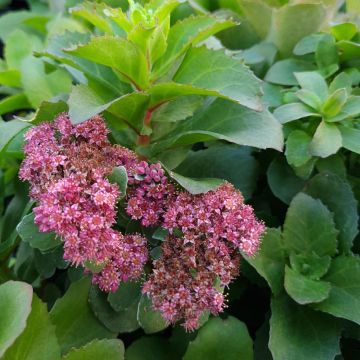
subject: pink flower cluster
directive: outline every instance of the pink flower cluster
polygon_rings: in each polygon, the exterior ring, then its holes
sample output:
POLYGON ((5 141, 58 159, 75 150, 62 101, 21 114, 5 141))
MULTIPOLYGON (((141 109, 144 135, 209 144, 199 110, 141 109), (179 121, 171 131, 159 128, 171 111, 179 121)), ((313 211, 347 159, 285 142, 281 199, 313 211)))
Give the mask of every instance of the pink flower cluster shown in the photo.
POLYGON ((119 282, 139 277, 148 257, 146 240, 138 235, 124 235, 112 228, 116 221, 116 206, 119 195, 119 187, 111 183, 105 178, 117 164, 131 168, 137 161, 134 153, 122 147, 111 145, 107 139, 108 131, 101 117, 95 117, 74 127, 66 114, 62 114, 52 123, 45 123, 32 128, 25 137, 27 143, 24 149, 26 156, 19 173, 21 179, 29 181, 31 185, 30 196, 39 202, 33 210, 35 214, 35 222, 43 232, 53 231, 64 240, 64 258, 75 265, 93 263, 104 266, 102 270, 93 277, 94 281, 105 291, 116 291, 119 282))
POLYGON ((215 190, 204 194, 192 195, 185 191, 179 191, 167 178, 160 164, 150 164, 137 158, 134 152, 120 146, 110 144, 107 138, 108 131, 102 118, 98 116, 78 125, 72 125, 66 113, 62 114, 52 123, 45 123, 31 129, 26 135, 25 158, 20 171, 20 177, 31 184, 30 196, 39 203, 34 209, 36 223, 42 232, 53 231, 64 240, 64 258, 75 265, 80 264, 93 271, 93 282, 106 291, 115 291, 121 281, 139 278, 143 272, 143 268, 148 258, 147 240, 138 234, 124 235, 114 228, 116 221, 116 208, 120 193, 118 186, 109 182, 106 177, 110 174, 114 166, 124 166, 128 174, 128 190, 126 196, 126 211, 132 219, 139 220, 143 226, 159 226, 168 230, 169 234, 161 246, 161 257, 153 262, 153 269, 143 287, 143 292, 151 297, 154 309, 159 310, 167 321, 173 323, 183 320, 185 329, 192 330, 198 326, 201 315, 207 312, 217 314, 225 308, 223 290, 238 274, 240 250, 249 255, 254 255, 259 246, 261 236, 265 229, 264 225, 255 218, 252 207, 244 204, 242 195, 230 183, 225 183, 215 190))
POLYGON ((131 185, 128 196, 127 207, 127 213, 134 219, 141 220, 142 226, 150 226, 159 225, 163 214, 168 207, 173 197, 174 191, 174 186, 170 184, 160 164, 149 164, 144 161, 142 161, 135 165, 129 175, 129 184, 131 185))
MULTIPOLYGON (((170 193, 168 197, 167 207, 162 209, 162 215, 157 217, 163 228, 168 229, 171 234, 162 245, 162 255, 159 259, 154 261, 154 269, 148 280, 144 285, 143 292, 149 295, 152 299, 153 307, 161 312, 166 320, 172 323, 185 318, 184 327, 189 330, 193 330, 198 326, 200 317, 204 312, 209 311, 214 314, 218 314, 225 306, 222 290, 238 275, 239 261, 239 249, 249 255, 253 255, 259 247, 260 238, 265 229, 263 224, 256 219, 250 206, 244 204, 242 195, 230 183, 225 183, 216 190, 200 195, 192 195, 186 192, 170 193)), ((137 200, 136 196, 128 201, 137 200)))

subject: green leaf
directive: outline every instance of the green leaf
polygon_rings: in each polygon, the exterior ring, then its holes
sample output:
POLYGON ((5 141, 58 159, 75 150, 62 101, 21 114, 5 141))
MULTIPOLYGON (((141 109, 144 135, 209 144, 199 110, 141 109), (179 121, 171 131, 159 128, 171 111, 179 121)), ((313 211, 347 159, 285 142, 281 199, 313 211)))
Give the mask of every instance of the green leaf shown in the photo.
POLYGON ((19 71, 17 70, 10 70, 12 69, 8 70, 0 71, 0 83, 1 85, 5 85, 11 87, 21 87, 21 75, 19 71))
POLYGON ((233 360, 237 359, 248 360, 253 360, 253 347, 252 340, 249 335, 245 324, 230 315, 227 319, 223 320, 220 318, 212 318, 200 329, 194 341, 191 341, 184 356, 184 360, 190 360, 195 359, 199 360, 208 359, 217 360, 224 359, 233 360))
POLYGON ((346 0, 346 8, 348 12, 356 12, 356 13, 360 11, 360 5, 357 0, 346 0))
POLYGON ((198 194, 205 193, 209 191, 217 189, 223 182, 223 180, 214 178, 202 178, 196 179, 183 176, 172 171, 168 171, 169 176, 173 179, 179 184, 186 190, 192 194, 198 194))
POLYGON ((305 4, 298 4, 286 5, 273 12, 273 20, 272 34, 271 38, 278 48, 282 55, 290 55, 296 43, 304 37, 318 31, 326 18, 325 6, 321 4, 305 4))
POLYGON ((302 72, 314 70, 316 69, 314 65, 310 62, 302 60, 294 59, 288 59, 282 60, 277 62, 273 65, 271 67, 268 71, 265 77, 265 80, 271 83, 282 85, 297 85, 298 83, 295 77, 294 72, 302 72))
POLYGON ((36 125, 41 123, 44 122, 52 121, 57 115, 68 110, 67 104, 65 102, 61 101, 52 102, 50 101, 43 101, 30 120, 32 124, 36 125))
POLYGON ((220 99, 217 99, 209 105, 200 113, 191 118, 180 123, 174 131, 166 135, 166 139, 154 144, 152 149, 155 153, 174 145, 185 145, 194 143, 200 141, 205 141, 215 139, 220 139, 241 145, 253 146, 260 148, 266 148, 270 147, 278 150, 282 150, 283 140, 281 126, 268 111, 260 112, 255 112, 235 103, 220 99))
POLYGON ((197 151, 191 151, 186 158, 174 171, 184 176, 196 178, 206 177, 211 178, 221 178, 231 183, 242 192, 245 199, 249 199, 255 189, 258 176, 259 167, 257 162, 253 156, 250 149, 246 147, 240 147, 236 145, 226 144, 215 144, 206 149, 197 151), (246 168, 246 172, 242 171, 246 168))
POLYGON ((138 302, 141 296, 141 287, 139 282, 131 281, 121 282, 117 291, 115 292, 109 293, 108 297, 108 301, 113 309, 118 312, 123 310, 127 310, 131 308, 135 302, 138 302))
POLYGON ((182 63, 176 73, 173 79, 177 83, 190 84, 197 87, 216 91, 225 98, 235 101, 254 110, 261 110, 262 106, 260 98, 261 94, 260 82, 246 66, 239 60, 233 58, 226 55, 223 50, 214 51, 203 46, 201 47, 191 48, 187 53, 182 63))
POLYGON ((317 95, 320 99, 321 101, 325 101, 327 99, 328 93, 328 88, 325 79, 318 73, 314 71, 310 71, 312 72, 297 72, 296 71, 295 76, 301 88, 312 92, 317 95))
POLYGON ((284 241, 286 248, 297 253, 312 254, 314 251, 318 256, 334 255, 337 250, 337 236, 338 232, 335 227, 332 215, 323 203, 319 200, 315 199, 303 193, 299 193, 292 201, 288 209, 285 220, 283 234, 284 241))
POLYGON ((321 101, 319 97, 313 92, 308 90, 302 89, 298 91, 297 91, 295 95, 304 103, 314 109, 318 111, 320 110, 322 102, 321 101))
POLYGON ((85 2, 70 9, 70 13, 76 17, 79 17, 86 20, 97 28, 106 33, 112 33, 112 29, 109 23, 101 14, 101 6, 97 6, 97 4, 89 2, 85 2))
POLYGON ((332 66, 336 66, 339 62, 339 56, 338 51, 334 37, 328 35, 323 37, 319 42, 315 53, 315 57, 317 65, 320 70, 325 70, 332 66))
POLYGON ((56 334, 58 338, 62 354, 67 353, 73 347, 77 347, 82 346, 94 339, 111 338, 115 336, 101 324, 96 318, 92 312, 88 302, 88 295, 91 282, 89 278, 84 278, 71 284, 69 288, 63 297, 57 300, 50 312, 50 317, 52 322, 56 327, 56 334))
POLYGON ((310 144, 310 151, 312 155, 317 156, 324 158, 336 153, 340 149, 342 145, 342 138, 340 130, 338 129, 336 125, 332 124, 322 121, 319 125, 310 144))
POLYGON ((69 109, 69 113, 71 120, 74 124, 80 123, 105 110, 122 119, 139 131, 140 131, 143 125, 143 119, 149 100, 147 95, 143 93, 131 93, 118 97, 113 93, 110 92, 100 84, 84 85, 81 84, 74 87, 73 88, 68 101, 69 109))
POLYGON ((183 120, 193 115, 195 111, 203 102, 203 97, 195 95, 191 95, 189 96, 182 96, 162 105, 152 113, 151 121, 154 122, 168 123, 169 122, 176 122, 180 120, 183 120))
POLYGON ((68 267, 68 262, 63 259, 63 249, 59 245, 54 251, 44 253, 44 254, 37 250, 33 252, 34 256, 33 262, 37 271, 43 278, 47 279, 53 276, 57 268, 60 269, 64 269, 68 267))
POLYGON ((124 346, 121 340, 117 339, 105 339, 103 340, 95 340, 85 345, 84 347, 70 350, 62 359, 65 360, 98 360, 102 358, 109 360, 124 360, 124 346))
POLYGON ((333 359, 340 351, 339 343, 340 337, 340 328, 334 319, 319 312, 297 304, 284 295, 281 297, 272 299, 271 305, 270 334, 269 347, 274 359, 299 360, 306 360, 310 359, 323 360, 333 359))
POLYGON ((22 84, 25 93, 29 101, 34 108, 38 107, 43 100, 49 100, 55 96, 64 93, 68 93, 71 87, 71 83, 72 81, 68 73, 63 69, 58 69, 50 73, 46 73, 43 61, 32 56, 29 56, 23 60, 21 64, 22 84))
POLYGON ((286 104, 279 107, 275 109, 274 114, 275 118, 282 124, 286 123, 311 116, 321 116, 317 112, 302 103, 289 103, 291 104, 286 104))
POLYGON ((347 90, 347 95, 351 95, 352 85, 352 79, 350 75, 344 72, 342 72, 334 78, 330 84, 329 89, 329 93, 331 94, 335 92, 335 91, 339 89, 344 88, 347 90))
POLYGON ((359 115, 360 113, 360 96, 350 96, 346 103, 344 105, 339 114, 335 116, 332 118, 327 119, 328 122, 334 122, 341 121, 345 119, 355 117, 359 115))
POLYGON ((353 128, 343 126, 339 126, 340 132, 341 132, 342 142, 343 147, 349 150, 358 154, 360 154, 360 141, 359 143, 360 135, 360 130, 353 128))
POLYGON ((34 294, 32 301, 31 312, 27 319, 26 329, 22 333, 16 340, 14 344, 7 350, 2 358, 4 360, 36 360, 40 359, 55 360, 60 360, 60 348, 55 333, 55 326, 51 323, 47 309, 47 306, 34 294))
POLYGON ((92 37, 89 43, 65 50, 67 53, 110 67, 124 77, 124 79, 133 84, 138 89, 149 87, 149 76, 147 64, 145 56, 142 53, 134 44, 124 38, 107 36, 92 37))
POLYGON ((311 158, 309 147, 311 141, 311 137, 305 132, 301 130, 293 130, 289 135, 286 142, 286 151, 285 153, 288 163, 297 167, 301 166, 308 162, 311 158))
POLYGON ((36 36, 31 35, 21 30, 14 30, 9 36, 6 41, 4 51, 4 55, 7 65, 9 69, 15 69, 20 70, 22 61, 27 57, 32 54, 33 51, 37 51, 41 50, 42 46, 40 39, 36 36))
POLYGON ((119 311, 115 311, 110 304, 107 299, 107 294, 101 291, 98 287, 93 285, 90 290, 89 297, 89 302, 92 310, 95 315, 98 319, 106 328, 115 333, 124 333, 131 332, 137 330, 140 326, 137 320, 137 313, 139 298, 136 298, 128 309, 119 311))
POLYGON ((25 283, 12 281, 8 281, 0 286, 0 304, 2 311, 0 333, 0 356, 2 357, 7 349, 11 346, 25 329, 27 320, 31 311, 31 306, 33 291, 31 285, 25 283))
POLYGON ((245 257, 248 262, 252 265, 261 276, 265 278, 274 294, 279 294, 283 288, 285 257, 285 253, 281 238, 281 233, 279 229, 268 228, 262 239, 262 241, 260 249, 254 257, 245 257))
POLYGON ((115 74, 113 70, 107 66, 96 63, 65 52, 65 50, 76 45, 84 45, 90 41, 90 33, 78 32, 66 32, 62 34, 55 36, 48 40, 48 46, 44 53, 39 54, 54 60, 63 64, 71 66, 71 68, 67 67, 67 68, 79 82, 91 85, 94 83, 98 83, 108 90, 108 92, 117 94, 119 96, 131 91, 131 85, 119 80, 119 76, 115 74), (82 75, 86 75, 86 78, 82 75))
POLYGON ((328 34, 320 33, 316 33, 307 36, 301 39, 296 45, 293 51, 294 54, 300 56, 312 53, 316 53, 315 52, 319 43, 324 37, 329 36, 328 34))
POLYGON ((148 336, 144 336, 132 342, 126 350, 125 356, 127 360, 169 360, 169 354, 172 354, 172 358, 176 359, 174 350, 167 339, 163 337, 162 338, 153 336, 149 337, 148 336))
POLYGON ((330 282, 332 286, 329 297, 321 303, 314 305, 314 308, 331 314, 335 316, 347 319, 360 325, 360 314, 358 310, 360 307, 360 284, 358 280, 360 277, 360 261, 359 257, 350 255, 351 256, 339 256, 333 260, 328 273, 325 276, 323 280, 330 282))
POLYGON ((327 272, 330 266, 331 260, 331 256, 327 256, 319 257, 316 253, 306 254, 302 254, 290 253, 289 257, 291 266, 296 272, 304 275, 308 278, 314 280, 318 280, 324 276, 327 272))
POLYGON ((126 197, 126 193, 128 180, 127 172, 124 166, 116 166, 118 167, 114 167, 110 175, 108 175, 108 178, 111 183, 115 183, 119 186, 120 194, 120 198, 126 197))
POLYGON ((275 196, 285 203, 289 204, 293 197, 303 188, 305 184, 304 180, 296 176, 293 170, 287 163, 283 157, 276 157, 271 163, 267 171, 267 180, 271 190, 275 196))
POLYGON ((342 178, 346 178, 347 174, 347 170, 345 164, 344 159, 341 154, 336 154, 324 159, 319 158, 316 163, 316 167, 319 173, 332 173, 342 178))
POLYGON ((335 37, 338 41, 343 40, 351 40, 355 35, 358 31, 356 24, 348 22, 344 22, 344 23, 337 24, 331 27, 330 31, 335 37))
POLYGON ((187 17, 185 20, 179 21, 173 26, 170 29, 167 41, 168 45, 165 53, 155 64, 153 68, 152 75, 153 79, 158 78, 166 73, 176 60, 178 58, 186 52, 191 45, 194 45, 202 41, 218 32, 234 25, 234 22, 230 20, 219 19, 209 15, 201 15, 203 16, 191 17, 187 17))
POLYGON ((330 283, 324 281, 318 280, 313 280, 301 274, 287 266, 285 268, 285 279, 284 286, 287 292, 291 298, 301 305, 320 302, 326 299, 329 295, 331 287, 330 283))
POLYGON ((325 116, 330 118, 337 115, 341 110, 344 104, 346 103, 347 99, 347 90, 344 88, 342 88, 337 90, 329 96, 325 103, 323 104, 322 111, 325 116))
POLYGON ((137 315, 137 319, 140 325, 143 329, 146 334, 150 334, 158 332, 163 330, 168 327, 168 323, 162 316, 160 312, 152 309, 152 303, 150 298, 143 294, 139 302, 137 315))
POLYGON ((15 30, 20 29, 28 32, 31 31, 31 25, 30 28, 26 24, 27 21, 33 21, 37 24, 39 32, 45 32, 46 28, 45 27, 47 20, 48 22, 48 17, 45 15, 41 15, 36 12, 25 11, 11 11, 1 16, 0 21, 0 37, 3 41, 6 41, 10 34, 15 30))
POLYGON ((0 115, 1 115, 15 111, 25 109, 31 108, 31 105, 28 100, 25 94, 23 93, 19 93, 14 95, 8 96, 0 100, 0 115))
POLYGON ((199 95, 220 97, 226 99, 228 98, 219 92, 215 90, 200 88, 190 84, 183 84, 172 82, 162 82, 156 84, 150 88, 148 92, 151 96, 151 107, 155 107, 165 102, 180 99, 179 96, 199 95))
POLYGON ((28 243, 33 248, 38 249, 44 252, 53 249, 61 244, 61 240, 52 232, 40 232, 38 226, 34 222, 35 217, 34 213, 30 213, 23 218, 16 228, 18 233, 23 241, 28 243))
POLYGON ((358 233, 358 222, 359 218, 357 208, 357 202, 350 186, 348 182, 335 175, 328 173, 316 175, 308 184, 304 191, 313 197, 321 200, 334 215, 334 220, 336 225, 339 230, 339 248, 341 251, 346 253, 350 251, 353 241, 358 233))
POLYGON ((339 55, 340 57, 340 61, 343 62, 351 60, 360 56, 360 44, 355 42, 345 40, 341 40, 336 43, 338 50, 339 55))
POLYGON ((10 120, 12 121, 4 122, 0 122, 0 152, 4 150, 4 149, 13 138, 20 132, 24 129, 32 125, 27 122, 18 120, 10 120))

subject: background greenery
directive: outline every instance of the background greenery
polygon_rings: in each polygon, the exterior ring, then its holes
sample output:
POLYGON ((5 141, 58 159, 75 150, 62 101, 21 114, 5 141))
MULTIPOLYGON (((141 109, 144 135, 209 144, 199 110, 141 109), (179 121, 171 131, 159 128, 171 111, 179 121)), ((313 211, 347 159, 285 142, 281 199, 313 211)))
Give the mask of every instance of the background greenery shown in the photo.
MULTIPOLYGON (((97 359, 101 356, 113 359, 157 359, 191 359, 321 360, 360 359, 360 272, 358 222, 360 143, 360 6, 358 0, 339 1, 333 0, 187 0, 152 1, 144 7, 133 4, 127 16, 128 2, 119 0, 95 1, 6 1, 1 1, 0 38, 3 44, 3 56, 0 62, 0 250, 0 355, 1 359, 97 359), (125 283, 113 294, 104 294, 85 277, 81 268, 73 268, 63 261, 61 242, 51 234, 38 233, 31 211, 33 204, 27 197, 27 185, 17 180, 17 172, 22 159, 23 133, 32 125, 51 120, 62 111, 68 111, 74 124, 102 112, 111 131, 111 141, 131 148, 152 161, 161 161, 179 184, 195 194, 218 186, 218 179, 226 179, 239 188, 268 228, 258 256, 242 260, 240 277, 227 290, 228 307, 220 317, 204 319, 202 327, 194 333, 185 333, 181 327, 169 327, 140 292, 140 283, 125 283)), ((124 232, 142 231, 156 249, 162 239, 159 229, 145 230, 119 211, 119 226, 124 232)))

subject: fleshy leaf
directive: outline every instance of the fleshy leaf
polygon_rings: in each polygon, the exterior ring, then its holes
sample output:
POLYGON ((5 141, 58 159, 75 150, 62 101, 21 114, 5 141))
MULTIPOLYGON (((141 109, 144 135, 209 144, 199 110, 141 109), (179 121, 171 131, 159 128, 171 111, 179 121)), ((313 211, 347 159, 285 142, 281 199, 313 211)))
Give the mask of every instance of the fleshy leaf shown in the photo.
POLYGON ((245 324, 230 315, 227 319, 223 320, 220 318, 212 318, 200 329, 194 341, 191 341, 184 356, 184 360, 190 360, 194 359, 201 360, 210 359, 214 360, 229 359, 253 360, 253 345, 245 324))
POLYGON ((254 267, 259 274, 265 278, 274 294, 278 294, 283 290, 283 286, 285 259, 285 253, 283 243, 282 245, 281 233, 279 229, 268 228, 262 240, 262 243, 260 249, 254 257, 245 257, 248 262, 254 267))
POLYGON ((94 339, 111 338, 115 335, 104 327, 96 318, 92 312, 88 302, 88 295, 90 287, 90 278, 83 278, 71 284, 69 288, 63 297, 57 300, 50 312, 50 317, 52 322, 56 327, 56 333, 61 349, 61 353, 67 353, 73 347, 77 347, 82 346, 94 339))
POLYGON ((31 285, 22 282, 8 281, 0 286, 0 304, 2 311, 0 333, 0 356, 3 356, 6 350, 15 342, 18 337, 25 329, 27 320, 31 311, 31 307, 33 292, 31 285))
POLYGON ((334 319, 308 307, 297 304, 285 295, 278 298, 273 298, 271 304, 270 334, 269 347, 274 359, 287 359, 306 360, 310 359, 325 360, 333 359, 340 351, 339 343, 341 330, 337 323, 334 319))
POLYGON ((348 256, 340 256, 333 260, 329 271, 323 279, 324 280, 330 282, 332 287, 328 299, 318 304, 314 305, 314 308, 331 314, 335 316, 347 319, 360 325, 360 312, 358 311, 360 307, 360 284, 358 280, 360 277, 360 260, 358 256, 354 255, 348 256))
POLYGON ((312 303, 317 303, 322 301, 326 299, 329 295, 331 287, 330 283, 324 281, 311 279, 299 273, 287 266, 285 268, 285 280, 284 285, 286 290, 290 297, 298 303, 302 305, 312 303))
POLYGON ((292 201, 286 215, 283 234, 285 245, 289 250, 298 253, 310 254, 314 252, 320 256, 333 255, 337 252, 337 236, 338 232, 335 227, 332 214, 320 200, 317 200, 303 193, 299 193, 292 201))
POLYGON ((55 333, 55 327, 50 320, 46 304, 42 303, 40 299, 34 294, 32 302, 32 307, 31 312, 27 320, 26 328, 20 336, 16 340, 14 344, 7 350, 2 358, 4 360, 36 360, 40 359, 55 360, 60 360, 60 348, 55 333))

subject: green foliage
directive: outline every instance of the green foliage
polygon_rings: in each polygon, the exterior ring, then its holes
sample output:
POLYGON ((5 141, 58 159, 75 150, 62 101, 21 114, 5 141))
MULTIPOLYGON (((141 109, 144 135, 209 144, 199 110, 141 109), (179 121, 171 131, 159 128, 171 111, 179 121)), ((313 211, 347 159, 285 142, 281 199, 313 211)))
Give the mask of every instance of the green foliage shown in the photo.
POLYGON ((213 359, 220 359, 224 358, 231 359, 237 359, 239 358, 249 360, 253 358, 252 341, 244 324, 235 318, 233 317, 229 317, 225 320, 218 318, 214 318, 208 321, 199 331, 195 339, 189 343, 189 345, 184 357, 185 360, 196 359, 207 359, 211 357, 213 359))
POLYGON ((18 282, 11 281, 0 286, 0 302, 4 311, 2 315, 2 323, 0 337, 1 350, 0 355, 2 356, 9 347, 14 343, 16 339, 24 330, 26 326, 26 321, 31 311, 32 288, 30 285, 18 282))
POLYGON ((66 353, 73 347, 79 347, 83 346, 88 342, 94 339, 111 338, 115 336, 100 323, 92 312, 87 300, 90 287, 90 278, 84 278, 71 285, 63 297, 57 300, 50 312, 50 318, 52 322, 56 327, 56 333, 60 346, 62 354, 66 353))

